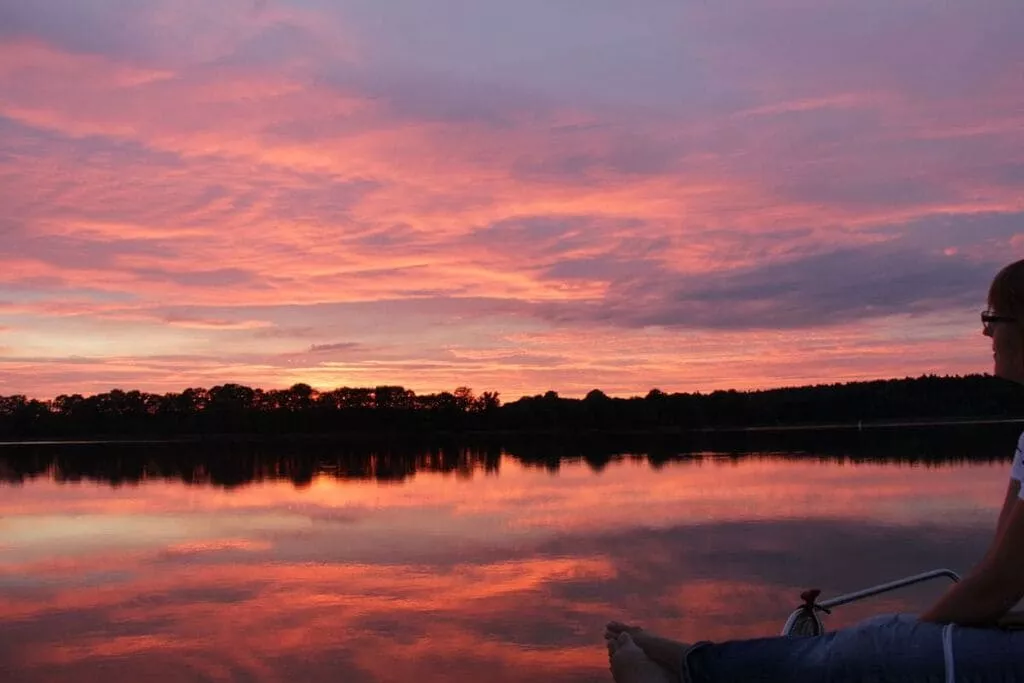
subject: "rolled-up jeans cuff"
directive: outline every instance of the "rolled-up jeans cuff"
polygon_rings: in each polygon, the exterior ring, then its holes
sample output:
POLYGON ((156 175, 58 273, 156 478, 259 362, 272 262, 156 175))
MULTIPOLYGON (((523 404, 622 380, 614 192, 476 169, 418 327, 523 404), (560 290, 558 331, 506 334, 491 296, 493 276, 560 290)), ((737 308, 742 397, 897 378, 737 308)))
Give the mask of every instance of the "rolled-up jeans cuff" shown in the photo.
POLYGON ((695 671, 690 661, 691 655, 699 649, 712 644, 711 641, 700 641, 691 645, 683 654, 681 658, 681 667, 680 671, 681 683, 705 683, 700 676, 699 671, 695 671))

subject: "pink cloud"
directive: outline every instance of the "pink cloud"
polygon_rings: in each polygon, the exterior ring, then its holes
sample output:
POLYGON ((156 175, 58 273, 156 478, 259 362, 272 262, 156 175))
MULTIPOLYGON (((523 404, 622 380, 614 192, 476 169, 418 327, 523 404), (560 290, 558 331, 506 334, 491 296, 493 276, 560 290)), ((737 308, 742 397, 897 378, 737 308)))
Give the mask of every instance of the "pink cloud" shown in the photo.
MULTIPOLYGON (((746 318, 751 329, 828 319, 831 340, 856 352, 858 325, 901 312, 961 311, 999 265, 1024 207, 1019 191, 1019 93, 1011 84, 1020 50, 999 31, 986 46, 967 39, 961 22, 993 28, 995 19, 913 7, 888 16, 893 26, 919 21, 923 43, 903 41, 904 31, 873 31, 882 14, 822 10, 788 2, 766 9, 659 7, 628 34, 622 64, 649 64, 643 43, 660 46, 677 19, 696 32, 685 53, 661 52, 642 80, 597 67, 583 52, 565 57, 579 69, 572 79, 561 62, 532 79, 493 49, 474 72, 461 63, 464 35, 409 62, 400 26, 419 10, 401 3, 388 10, 396 28, 366 27, 360 9, 303 11, 285 4, 182 8, 155 1, 138 6, 123 40, 99 40, 106 18, 100 10, 70 6, 63 20, 18 7, 0 40, 1 229, 0 288, 12 382, 30 393, 50 393, 56 375, 33 359, 60 364, 59 344, 45 339, 62 319, 74 317, 91 344, 66 343, 64 356, 92 358, 92 376, 77 368, 67 381, 195 384, 177 369, 161 371, 158 360, 176 344, 217 373, 250 382, 396 382, 424 389, 449 388, 458 376, 508 392, 535 393, 550 379, 572 394, 578 386, 614 383, 617 391, 644 391, 652 381, 650 362, 603 371, 581 349, 553 352, 540 341, 569 335, 601 340, 598 346, 635 343, 651 325, 678 347, 693 328, 713 338, 720 319, 746 318), (343 324, 365 348, 394 348, 401 355, 338 365, 291 363, 282 338, 255 334, 276 329, 316 329, 294 349, 333 343, 343 324), (451 348, 504 359, 502 330, 534 334, 513 353, 558 363, 545 369, 494 362, 484 367, 444 357, 451 348), (353 312, 325 320, 313 317, 317 306, 366 306, 381 327, 360 326, 353 312), (955 35, 952 52, 936 57, 951 70, 936 76, 921 47, 955 35), (814 286, 826 263, 847 264, 828 270, 874 288, 814 286), (386 314, 397 302, 421 303, 415 329, 386 314), (821 27, 841 18, 849 30, 833 46, 820 44, 821 27), (917 274, 898 296, 876 298, 913 265, 917 274), (119 354, 94 354, 116 326, 119 354), (598 72, 622 87, 597 97, 598 72), (152 312, 173 305, 192 308, 170 317, 152 312), (705 66, 669 74, 661 63, 705 66), (959 284, 955 293, 933 291, 943 280, 959 284), (745 36, 748 41, 709 40, 704 35, 745 36), (191 337, 168 335, 168 324, 191 337)), ((791 361, 719 376, 720 386, 756 386, 835 377, 836 370, 793 349, 791 361)), ((657 376, 679 388, 707 387, 716 356, 660 355, 657 376)), ((601 43, 627 27, 601 10, 565 40, 601 43)), ((970 351, 952 351, 913 366, 961 371, 975 369, 970 351)), ((901 364, 865 355, 849 377, 876 377, 901 364)), ((497 22, 485 7, 481 27, 528 30, 516 13, 497 22)), ((418 41, 447 30, 431 17, 419 17, 418 41)), ((517 11, 542 14, 556 10, 531 4, 517 11)), ((494 39, 510 55, 520 48, 494 39)))

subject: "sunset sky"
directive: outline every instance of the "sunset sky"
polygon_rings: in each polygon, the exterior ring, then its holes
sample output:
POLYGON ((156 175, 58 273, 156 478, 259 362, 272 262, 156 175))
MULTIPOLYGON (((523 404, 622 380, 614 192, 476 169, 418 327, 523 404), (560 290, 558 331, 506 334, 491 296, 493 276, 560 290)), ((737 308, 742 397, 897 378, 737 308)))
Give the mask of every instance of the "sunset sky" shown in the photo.
POLYGON ((272 389, 304 381, 319 389, 399 383, 421 394, 465 385, 515 398, 552 389, 571 397, 597 387, 613 395, 775 386, 869 378, 990 371, 991 350, 978 321, 989 279, 1000 266, 1024 255, 1024 4, 1018 0, 758 0, 514 0, 2 0, 0 21, 0 392, 41 397, 122 387, 161 392, 234 381, 272 389))

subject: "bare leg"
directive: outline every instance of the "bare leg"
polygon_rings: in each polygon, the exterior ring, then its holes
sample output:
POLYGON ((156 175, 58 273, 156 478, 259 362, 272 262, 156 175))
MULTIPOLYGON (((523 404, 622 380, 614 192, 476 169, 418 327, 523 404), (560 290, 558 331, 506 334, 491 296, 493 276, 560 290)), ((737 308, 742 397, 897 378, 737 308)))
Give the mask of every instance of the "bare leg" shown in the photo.
POLYGON ((648 657, 671 671, 673 675, 680 670, 684 654, 689 646, 684 643, 661 637, 648 633, 641 628, 614 621, 607 623, 605 639, 618 637, 622 633, 628 633, 632 640, 648 657))
POLYGON ((610 666, 615 683, 673 683, 673 679, 665 669, 649 658, 643 652, 633 641, 629 633, 622 632, 616 638, 607 638, 610 666))

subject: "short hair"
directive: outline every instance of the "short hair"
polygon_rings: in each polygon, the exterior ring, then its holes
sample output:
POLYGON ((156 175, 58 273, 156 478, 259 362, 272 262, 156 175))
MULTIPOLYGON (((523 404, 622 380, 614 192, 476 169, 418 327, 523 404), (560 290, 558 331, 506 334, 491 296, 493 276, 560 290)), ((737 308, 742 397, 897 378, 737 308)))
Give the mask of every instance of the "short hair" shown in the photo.
POLYGON ((991 284, 988 295, 988 305, 990 309, 1002 315, 1013 316, 1024 322, 1024 260, 1020 260, 1006 266, 996 275, 991 284))

